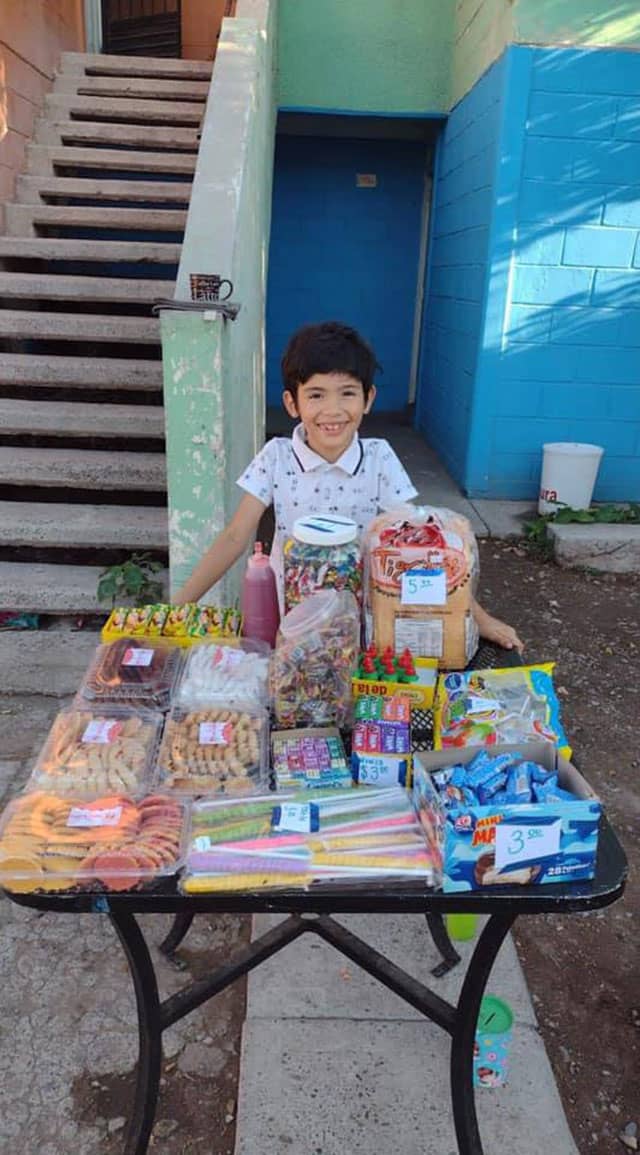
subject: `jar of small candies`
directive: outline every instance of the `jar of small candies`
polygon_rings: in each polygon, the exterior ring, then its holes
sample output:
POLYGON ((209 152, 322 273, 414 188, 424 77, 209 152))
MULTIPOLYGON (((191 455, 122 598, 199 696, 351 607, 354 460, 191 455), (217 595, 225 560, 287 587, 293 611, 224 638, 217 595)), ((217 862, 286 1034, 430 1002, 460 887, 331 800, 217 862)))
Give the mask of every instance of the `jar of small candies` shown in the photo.
POLYGON ((284 584, 285 608, 287 612, 307 597, 323 589, 349 590, 356 597, 358 604, 362 605, 362 559, 358 539, 358 526, 353 520, 328 514, 303 517, 295 521, 292 535, 284 544, 284 584))

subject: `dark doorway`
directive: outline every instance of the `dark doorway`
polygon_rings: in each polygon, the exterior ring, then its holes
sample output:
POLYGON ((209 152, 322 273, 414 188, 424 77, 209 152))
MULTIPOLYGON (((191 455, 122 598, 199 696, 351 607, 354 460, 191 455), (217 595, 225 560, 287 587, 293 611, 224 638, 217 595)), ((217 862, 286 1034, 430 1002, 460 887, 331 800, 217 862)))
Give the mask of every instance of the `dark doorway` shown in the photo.
POLYGON ((102 51, 108 54, 179 58, 181 54, 181 0, 102 0, 102 51))

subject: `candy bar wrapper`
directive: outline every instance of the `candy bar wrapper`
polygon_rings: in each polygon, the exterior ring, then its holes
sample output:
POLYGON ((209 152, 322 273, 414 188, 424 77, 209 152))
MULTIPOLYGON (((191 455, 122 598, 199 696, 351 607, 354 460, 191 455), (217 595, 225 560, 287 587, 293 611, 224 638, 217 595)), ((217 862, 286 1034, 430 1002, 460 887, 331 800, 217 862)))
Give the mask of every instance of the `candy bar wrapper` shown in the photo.
POLYGON ((168 638, 184 638, 187 636, 190 624, 198 608, 197 603, 183 603, 185 604, 168 607, 168 612, 163 631, 163 635, 168 638))

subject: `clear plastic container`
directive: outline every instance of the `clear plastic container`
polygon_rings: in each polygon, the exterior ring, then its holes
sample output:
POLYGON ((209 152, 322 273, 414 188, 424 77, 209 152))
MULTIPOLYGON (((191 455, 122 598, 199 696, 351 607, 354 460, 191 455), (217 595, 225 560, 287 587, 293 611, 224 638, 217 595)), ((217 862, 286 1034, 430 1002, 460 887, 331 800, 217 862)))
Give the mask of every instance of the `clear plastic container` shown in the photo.
POLYGON ((348 591, 325 590, 304 600, 283 618, 278 636, 272 667, 272 692, 275 714, 279 725, 287 728, 301 726, 347 725, 351 715, 351 680, 357 665, 360 637, 360 615, 354 595, 348 591))
POLYGON ((285 542, 283 550, 285 607, 287 612, 304 599, 324 589, 349 590, 361 605, 362 599, 362 558, 358 540, 358 525, 350 519, 331 515, 311 515, 295 520, 292 536, 285 542))
POLYGON ((230 706, 237 702, 247 704, 259 709, 266 707, 269 699, 269 663, 271 650, 266 643, 246 638, 238 643, 204 642, 187 653, 179 684, 175 694, 175 704, 190 708, 211 705, 218 703, 230 706))
POLYGON ((192 710, 181 706, 174 707, 167 721, 158 758, 161 779, 165 786, 188 795, 239 794, 247 793, 268 785, 268 717, 266 712, 245 704, 235 704, 234 706, 214 705, 192 710))
POLYGON ((157 748, 162 727, 162 714, 148 710, 108 704, 103 708, 74 707, 58 714, 41 750, 27 785, 28 790, 45 790, 56 794, 84 798, 94 798, 114 792, 135 795, 146 793, 152 785, 157 748))
POLYGON ((140 705, 165 709, 169 707, 174 687, 180 670, 181 656, 180 651, 168 644, 151 638, 124 638, 98 647, 81 684, 77 699, 80 704, 84 700, 140 705))
POLYGON ((8 890, 20 893, 68 891, 79 889, 114 891, 133 890, 176 874, 184 862, 188 807, 179 799, 157 794, 136 801, 122 794, 107 795, 88 802, 84 799, 65 799, 43 791, 23 795, 7 807, 0 820, 0 884, 8 890))

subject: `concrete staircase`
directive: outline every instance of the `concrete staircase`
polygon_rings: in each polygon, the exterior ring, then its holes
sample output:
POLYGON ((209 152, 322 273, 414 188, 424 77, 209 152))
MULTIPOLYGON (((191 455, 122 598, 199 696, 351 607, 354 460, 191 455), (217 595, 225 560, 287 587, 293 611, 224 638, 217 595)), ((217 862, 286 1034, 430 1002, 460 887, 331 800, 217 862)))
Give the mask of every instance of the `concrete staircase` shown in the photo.
POLYGON ((6 206, 6 234, 0 237, 0 609, 79 615, 97 610, 96 587, 101 569, 143 548, 162 561, 168 556, 161 356, 158 321, 150 313, 153 300, 172 296, 198 149, 199 129, 209 88, 212 65, 206 62, 65 53, 28 150, 27 172, 18 179, 15 203, 6 206))

